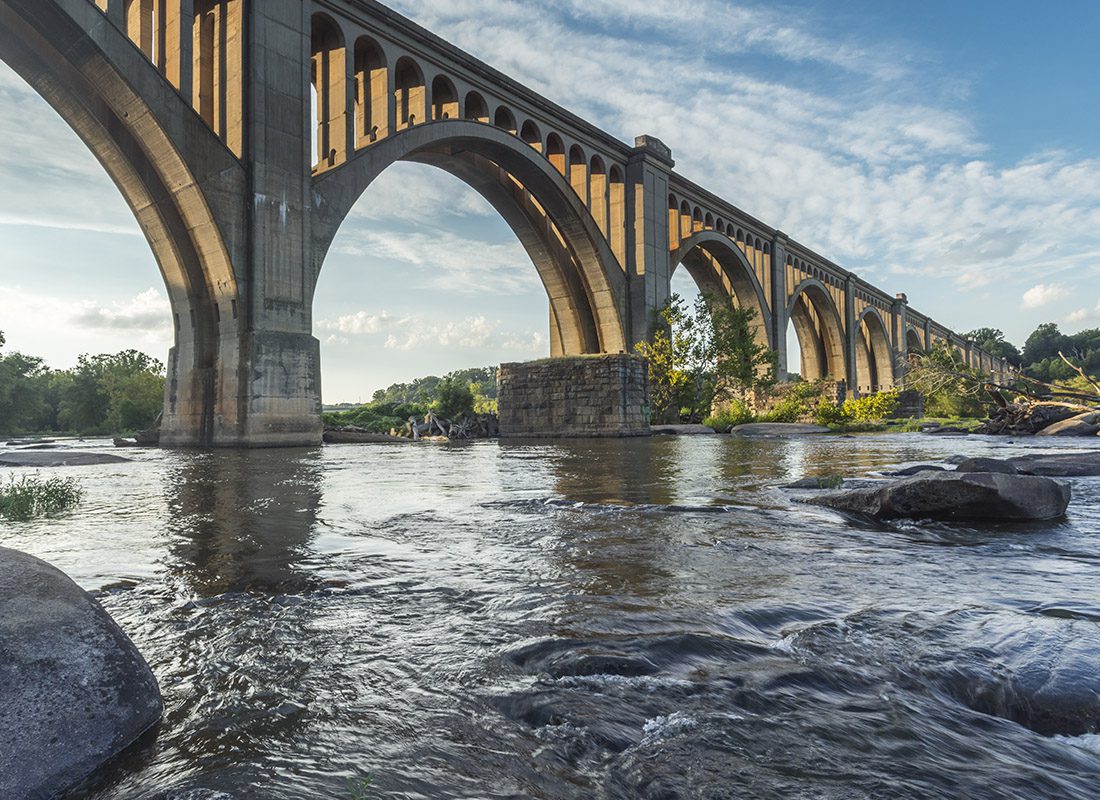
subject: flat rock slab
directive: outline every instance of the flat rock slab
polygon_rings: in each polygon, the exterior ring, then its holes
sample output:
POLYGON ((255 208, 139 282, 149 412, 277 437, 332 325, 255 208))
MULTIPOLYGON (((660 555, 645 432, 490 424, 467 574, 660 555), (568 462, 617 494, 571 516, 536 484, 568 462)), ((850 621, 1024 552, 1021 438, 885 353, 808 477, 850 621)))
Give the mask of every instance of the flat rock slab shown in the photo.
POLYGON ((964 473, 997 473, 1014 475, 1019 473, 1018 469, 1008 461, 990 458, 979 457, 967 459, 959 463, 956 468, 957 472, 964 473))
POLYGON ((785 437, 809 435, 827 434, 832 432, 829 428, 811 424, 789 423, 752 423, 744 425, 736 426, 730 431, 731 435, 746 437, 785 437))
POLYGON ((892 477, 907 477, 927 472, 940 472, 945 471, 944 467, 936 465, 916 465, 892 472, 886 474, 892 477))
POLYGON ((880 519, 906 518, 954 520, 1007 520, 1030 521, 1058 519, 1064 515, 1071 496, 1070 486, 1042 477, 985 473, 925 473, 880 487, 837 492, 809 498, 804 502, 880 519))
POLYGON ((35 451, 27 451, 0 453, 0 465, 15 467, 39 467, 43 468, 69 466, 86 466, 125 463, 133 460, 118 455, 94 452, 74 451, 35 451))
POLYGON ((326 430, 323 435, 323 441, 327 444, 363 444, 386 443, 410 443, 411 439, 391 436, 387 434, 381 434, 365 432, 351 431, 326 430))
POLYGON ((661 425, 651 426, 651 433, 654 435, 713 435, 717 432, 708 426, 697 424, 679 424, 677 425, 661 425))
POLYGON ((50 800, 72 789, 138 739, 160 719, 163 707, 157 683, 144 659, 115 622, 96 601, 59 570, 33 556, 0 547, 0 797, 24 800, 50 800))
POLYGON ((1095 451, 1071 453, 1022 456, 1008 459, 1008 463, 1015 467, 1020 474, 1053 477, 1079 477, 1100 476, 1100 449, 1095 451))

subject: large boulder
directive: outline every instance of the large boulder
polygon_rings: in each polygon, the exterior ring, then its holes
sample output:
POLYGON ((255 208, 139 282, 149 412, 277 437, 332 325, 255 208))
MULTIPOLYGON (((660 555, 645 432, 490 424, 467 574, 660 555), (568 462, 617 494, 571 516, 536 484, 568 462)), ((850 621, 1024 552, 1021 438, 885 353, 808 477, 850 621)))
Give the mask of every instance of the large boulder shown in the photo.
POLYGON ((1077 477, 1100 476, 1100 449, 1090 452, 1076 452, 1072 453, 1028 455, 1007 459, 1021 474, 1051 477, 1077 477))
POLYGON ((13 800, 49 800, 67 792, 138 739, 160 719, 163 709, 159 688, 146 662, 124 633, 95 600, 60 571, 35 557, 0 547, 0 797, 13 800))
POLYGON ((750 423, 732 428, 730 432, 733 436, 752 437, 784 437, 823 434, 832 433, 828 427, 809 424, 791 423, 750 423))
POLYGON ((904 518, 926 518, 952 520, 1046 520, 1059 518, 1065 514, 1071 492, 1068 486, 1046 478, 992 473, 941 473, 929 472, 882 486, 831 493, 810 498, 806 502, 848 512, 856 513, 879 519, 904 518))
POLYGON ((1037 436, 1096 436, 1100 431, 1100 412, 1088 412, 1051 424, 1037 432, 1037 436))

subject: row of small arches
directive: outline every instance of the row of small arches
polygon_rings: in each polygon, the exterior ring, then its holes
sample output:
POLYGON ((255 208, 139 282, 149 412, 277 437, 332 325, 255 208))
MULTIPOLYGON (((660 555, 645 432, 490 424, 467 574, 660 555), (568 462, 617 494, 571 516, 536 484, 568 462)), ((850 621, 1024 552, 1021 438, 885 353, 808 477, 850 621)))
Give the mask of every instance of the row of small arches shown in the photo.
POLYGON ((693 206, 686 200, 679 200, 674 194, 670 194, 668 201, 669 219, 670 249, 677 250, 680 244, 696 233, 703 231, 713 231, 726 236, 738 244, 742 250, 752 249, 769 256, 771 255, 771 244, 753 235, 751 231, 747 232, 733 224, 729 223, 698 206, 693 206))
POLYGON ((795 258, 788 254, 786 260, 786 265, 793 270, 798 271, 810 277, 819 281, 827 286, 837 289, 843 288, 840 280, 826 270, 809 263, 801 259, 795 258))
POLYGON ((316 99, 316 169, 327 169, 345 162, 355 150, 363 149, 393 134, 427 122, 462 120, 489 125, 515 136, 544 157, 562 175, 591 212, 593 219, 620 259, 624 258, 625 220, 625 170, 596 153, 590 156, 580 144, 567 142, 558 132, 546 131, 534 119, 519 117, 508 105, 492 103, 479 90, 460 91, 453 79, 441 72, 429 77, 417 59, 405 53, 389 58, 381 44, 369 35, 358 35, 349 53, 341 26, 329 15, 317 12, 312 19, 312 81, 316 99))

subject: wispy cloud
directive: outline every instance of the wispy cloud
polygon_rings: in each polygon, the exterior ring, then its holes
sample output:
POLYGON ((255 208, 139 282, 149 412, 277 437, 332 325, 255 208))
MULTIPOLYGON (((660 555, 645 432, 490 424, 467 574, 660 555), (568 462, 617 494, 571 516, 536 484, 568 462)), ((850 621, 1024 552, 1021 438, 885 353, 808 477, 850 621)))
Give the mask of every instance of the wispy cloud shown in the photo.
POLYGON ((379 334, 385 336, 384 347, 391 350, 411 351, 422 348, 444 348, 455 349, 492 348, 498 350, 541 355, 547 348, 547 338, 540 332, 507 330, 501 320, 491 320, 483 315, 444 320, 421 313, 403 316, 393 315, 386 311, 376 312, 360 311, 353 314, 321 320, 316 324, 320 331, 334 331, 325 341, 329 344, 348 345, 354 343, 352 337, 379 334))

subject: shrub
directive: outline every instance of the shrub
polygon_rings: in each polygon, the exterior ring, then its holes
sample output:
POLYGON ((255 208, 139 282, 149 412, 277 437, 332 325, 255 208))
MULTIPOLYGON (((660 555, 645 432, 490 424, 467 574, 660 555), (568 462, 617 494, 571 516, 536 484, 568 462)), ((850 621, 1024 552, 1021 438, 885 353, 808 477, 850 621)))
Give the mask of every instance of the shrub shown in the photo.
POLYGON ((434 404, 436 411, 441 417, 452 420, 473 415, 474 396, 469 384, 457 379, 449 377, 442 380, 437 387, 437 398, 434 404))
POLYGON ((884 420, 892 416, 897 410, 900 403, 900 392, 895 389, 859 398, 847 400, 844 404, 843 411, 846 415, 857 422, 876 422, 884 420))
POLYGON ((796 423, 806 415, 808 408, 804 400, 793 397, 787 397, 780 402, 769 412, 761 417, 763 422, 786 423, 796 423))
POLYGON ((814 412, 815 422, 820 425, 825 426, 833 426, 844 425, 851 422, 852 418, 847 409, 847 404, 840 406, 830 402, 824 398, 821 398, 814 412))
POLYGON ((731 429, 736 426, 753 422, 755 417, 748 405, 742 400, 736 399, 731 401, 727 407, 704 420, 703 424, 721 433, 727 433, 731 429))
POLYGON ((0 487, 0 517, 12 520, 25 521, 38 516, 59 513, 66 510, 80 501, 84 493, 75 480, 71 478, 54 478, 43 480, 36 477, 27 476, 17 479, 12 475, 6 485, 0 487))

